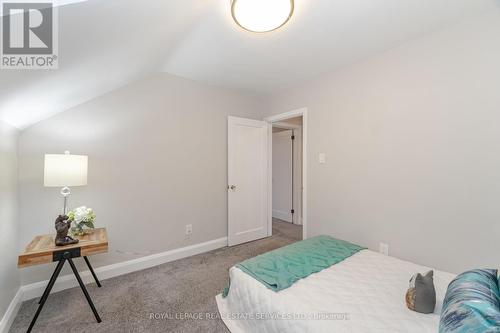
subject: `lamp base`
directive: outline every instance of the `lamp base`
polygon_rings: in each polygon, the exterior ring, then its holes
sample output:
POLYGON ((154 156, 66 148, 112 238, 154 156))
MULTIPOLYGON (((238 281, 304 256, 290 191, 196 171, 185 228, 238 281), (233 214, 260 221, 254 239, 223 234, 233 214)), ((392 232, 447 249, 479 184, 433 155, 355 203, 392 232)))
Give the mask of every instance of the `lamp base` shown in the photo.
POLYGON ((62 188, 60 193, 64 198, 63 215, 66 215, 68 211, 67 210, 67 199, 71 193, 70 188, 66 186, 62 188))

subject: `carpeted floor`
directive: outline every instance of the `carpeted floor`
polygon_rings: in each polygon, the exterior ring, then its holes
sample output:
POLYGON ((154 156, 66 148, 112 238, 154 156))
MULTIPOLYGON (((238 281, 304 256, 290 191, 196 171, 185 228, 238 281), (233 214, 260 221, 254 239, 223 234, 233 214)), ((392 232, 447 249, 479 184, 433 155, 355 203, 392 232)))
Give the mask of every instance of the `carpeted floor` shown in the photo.
MULTIPOLYGON (((74 288, 51 294, 32 332, 107 332, 228 332, 223 322, 216 317, 218 313, 215 298, 227 284, 228 276, 228 269, 237 263, 244 260, 302 239, 302 227, 274 219, 273 224, 273 237, 229 248, 224 248, 125 275, 102 281, 103 288, 97 288, 94 283, 87 286, 103 321, 97 324, 80 288, 74 288), (200 314, 204 319, 183 319, 184 314, 200 314), (205 319, 207 315, 215 319, 205 319)), ((25 332, 36 310, 38 298, 23 303, 19 312, 9 332, 25 332)))

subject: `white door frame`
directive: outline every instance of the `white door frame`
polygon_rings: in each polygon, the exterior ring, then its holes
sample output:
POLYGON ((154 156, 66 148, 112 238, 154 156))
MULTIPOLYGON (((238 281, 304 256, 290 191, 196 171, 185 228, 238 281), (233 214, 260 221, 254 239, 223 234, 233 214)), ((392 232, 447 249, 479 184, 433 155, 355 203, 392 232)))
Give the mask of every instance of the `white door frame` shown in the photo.
POLYGON ((264 118, 265 121, 269 123, 269 133, 268 164, 268 198, 269 202, 268 207, 268 234, 272 236, 272 128, 273 124, 278 123, 281 121, 288 119, 303 116, 302 135, 302 177, 303 181, 302 202, 302 213, 303 239, 307 239, 307 159, 307 142, 308 134, 307 130, 308 120, 307 115, 308 111, 307 107, 272 116, 264 118))

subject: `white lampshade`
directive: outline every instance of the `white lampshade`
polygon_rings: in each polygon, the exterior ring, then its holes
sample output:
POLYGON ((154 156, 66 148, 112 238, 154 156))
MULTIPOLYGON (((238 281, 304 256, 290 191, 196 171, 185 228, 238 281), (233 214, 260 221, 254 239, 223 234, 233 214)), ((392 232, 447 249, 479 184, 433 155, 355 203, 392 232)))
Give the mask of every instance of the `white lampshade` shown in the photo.
POLYGON ((68 151, 66 154, 45 154, 44 179, 44 186, 49 187, 80 186, 87 185, 88 157, 81 155, 70 155, 68 151))

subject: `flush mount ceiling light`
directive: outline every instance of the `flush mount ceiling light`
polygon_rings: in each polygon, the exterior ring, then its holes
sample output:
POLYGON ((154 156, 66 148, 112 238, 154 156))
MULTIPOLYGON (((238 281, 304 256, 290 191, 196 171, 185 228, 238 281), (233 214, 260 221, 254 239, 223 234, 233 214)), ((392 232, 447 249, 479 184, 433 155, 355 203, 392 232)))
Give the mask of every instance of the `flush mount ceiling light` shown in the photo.
POLYGON ((233 17, 236 23, 244 29, 252 32, 256 32, 260 33, 273 31, 281 27, 289 21, 294 11, 294 0, 232 0, 231 7, 233 17))

